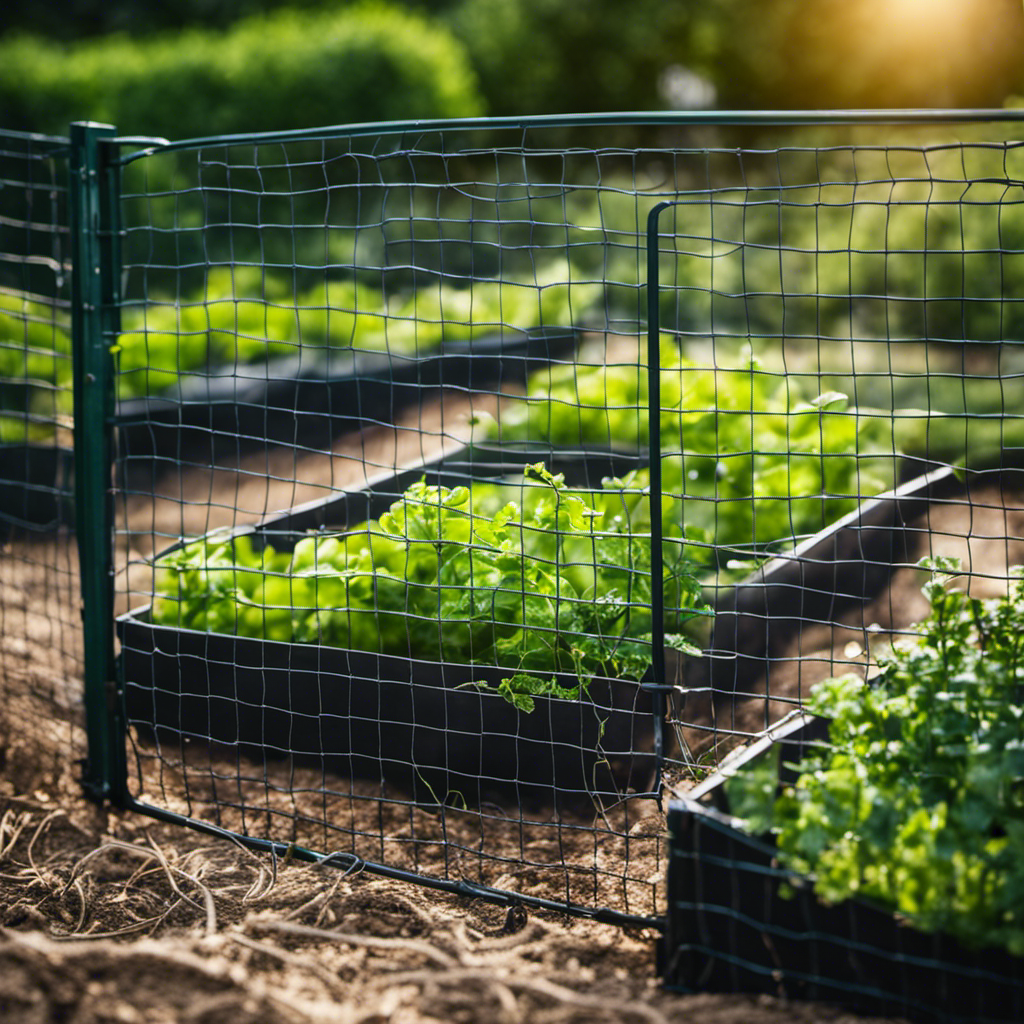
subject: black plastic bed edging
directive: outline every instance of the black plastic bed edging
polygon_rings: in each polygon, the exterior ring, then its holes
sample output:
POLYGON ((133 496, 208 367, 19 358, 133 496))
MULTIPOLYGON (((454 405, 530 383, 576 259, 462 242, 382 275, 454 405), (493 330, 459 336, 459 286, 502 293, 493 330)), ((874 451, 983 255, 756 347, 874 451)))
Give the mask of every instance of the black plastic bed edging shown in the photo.
POLYGON ((765 993, 783 997, 840 1003, 862 1013, 902 1017, 923 1024, 1006 1024, 1024 1019, 1024 960, 1001 949, 969 949, 947 935, 922 933, 885 908, 854 898, 832 906, 818 902, 808 881, 779 866, 771 840, 744 833, 730 816, 723 783, 741 764, 766 755, 773 744, 781 744, 779 765, 799 760, 798 745, 819 740, 826 733, 822 721, 796 714, 755 747, 741 753, 683 799, 671 801, 668 812, 669 844, 666 928, 658 948, 659 972, 667 988, 682 991, 765 993))
POLYGON ((913 544, 912 525, 932 503, 964 493, 964 485, 951 467, 943 467, 907 481, 891 491, 866 499, 860 506, 828 527, 762 564, 756 571, 734 587, 717 595, 707 658, 685 661, 684 689, 711 691, 715 700, 731 704, 734 692, 748 693, 778 658, 785 660, 788 643, 807 624, 832 622, 849 609, 859 607, 882 592, 897 565, 906 562, 913 544))
POLYGON ((552 473, 561 474, 569 488, 600 490, 604 478, 620 477, 630 470, 648 464, 644 456, 605 448, 575 448, 483 442, 463 445, 447 450, 442 456, 394 471, 384 471, 367 481, 364 489, 337 493, 264 518, 258 526, 262 531, 307 531, 338 528, 378 517, 411 486, 422 479, 429 485, 455 487, 474 481, 491 481, 521 476, 527 464, 543 463, 552 473))
MULTIPOLYGON (((512 671, 488 666, 429 662, 403 656, 207 633, 151 624, 146 607, 122 615, 116 624, 121 645, 120 672, 128 723, 173 748, 176 757, 195 758, 197 744, 225 745, 257 760, 290 758, 343 777, 382 779, 419 803, 432 804, 455 796, 474 801, 490 794, 540 804, 590 803, 592 795, 611 800, 657 791, 658 770, 652 697, 638 683, 595 677, 580 700, 537 698, 533 713, 521 713, 498 694, 472 685, 476 680, 496 685, 512 671)), ((306 505, 230 535, 249 533, 282 551, 322 526, 345 528, 379 516, 416 480, 453 486, 465 482, 470 467, 476 479, 485 478, 465 448, 459 453, 379 478, 365 488, 306 505)), ((492 464, 492 479, 512 467, 492 464)), ((564 686, 576 685, 575 676, 555 677, 564 686)))
POLYGON ((55 531, 60 525, 72 525, 74 514, 73 483, 74 454, 72 450, 49 444, 0 444, 0 539, 6 537, 12 529, 23 529, 34 533, 55 531))
POLYGON ((504 335, 468 342, 446 342, 434 352, 421 356, 353 349, 307 348, 294 357, 181 375, 178 387, 170 392, 119 402, 116 420, 121 458, 133 462, 155 458, 205 462, 252 445, 302 443, 310 447, 327 448, 339 433, 373 423, 393 421, 402 409, 424 400, 426 390, 447 387, 469 390, 491 390, 508 383, 524 385, 529 374, 559 359, 573 359, 577 338, 576 330, 551 328, 504 335))

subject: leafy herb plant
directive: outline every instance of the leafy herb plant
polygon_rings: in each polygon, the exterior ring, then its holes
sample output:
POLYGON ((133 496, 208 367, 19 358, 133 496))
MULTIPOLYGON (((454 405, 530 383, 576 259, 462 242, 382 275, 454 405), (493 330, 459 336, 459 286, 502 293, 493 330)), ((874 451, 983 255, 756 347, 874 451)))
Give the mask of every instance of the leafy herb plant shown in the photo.
POLYGON ((14 292, 0 292, 0 443, 20 443, 50 440, 58 424, 70 426, 72 407, 72 378, 70 324, 66 313, 57 307, 14 292))
POLYGON ((926 931, 944 931, 971 945, 998 945, 1024 957, 1024 579, 1018 575, 1007 598, 982 600, 942 584, 942 576, 957 572, 953 559, 928 563, 934 574, 924 589, 931 603, 930 614, 913 635, 902 639, 879 662, 880 673, 869 684, 854 675, 825 681, 816 688, 809 709, 829 719, 829 745, 800 761, 798 781, 776 797, 776 773, 770 781, 763 771, 741 772, 728 784, 731 804, 755 833, 770 829, 777 837, 779 855, 788 867, 813 877, 816 894, 829 903, 860 895, 888 905, 926 931))
POLYGON ((404 360, 434 352, 449 342, 464 342, 542 327, 565 327, 595 302, 601 287, 593 282, 578 282, 578 273, 562 260, 542 268, 529 280, 476 280, 461 288, 442 282, 406 293, 384 294, 379 287, 352 280, 336 280, 296 295, 279 280, 239 268, 210 270, 203 293, 125 308, 123 332, 115 349, 118 360, 118 391, 122 399, 157 393, 177 385, 183 374, 208 372, 212 368, 261 363, 273 358, 297 357, 301 351, 339 349, 384 352, 404 360))
MULTIPOLYGON (((857 507, 863 498, 893 487, 900 457, 894 446, 891 415, 850 406, 847 395, 832 391, 805 399, 787 378, 765 370, 749 352, 736 366, 712 368, 689 360, 666 341, 661 351, 660 415, 664 523, 676 525, 695 546, 690 554, 709 571, 722 571, 730 561, 767 553, 797 537, 815 533, 857 507)), ((525 397, 512 404, 490 431, 501 440, 570 446, 602 444, 638 451, 649 442, 647 370, 642 365, 559 365, 534 374, 525 397)), ((644 469, 632 481, 641 487, 647 483, 644 469)))

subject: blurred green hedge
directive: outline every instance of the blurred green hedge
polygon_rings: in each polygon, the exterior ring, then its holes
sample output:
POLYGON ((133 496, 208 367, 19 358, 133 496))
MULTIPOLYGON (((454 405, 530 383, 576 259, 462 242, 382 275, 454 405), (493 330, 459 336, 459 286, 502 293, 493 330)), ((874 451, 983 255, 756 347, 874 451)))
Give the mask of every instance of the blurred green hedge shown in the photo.
POLYGON ((246 18, 227 31, 192 29, 140 39, 117 35, 66 46, 22 34, 0 40, 0 105, 4 127, 38 131, 65 131, 70 121, 88 119, 114 123, 122 133, 182 138, 225 133, 299 128, 330 124, 411 118, 473 116, 484 110, 476 79, 463 47, 446 28, 413 12, 377 2, 366 2, 328 13, 289 10, 246 18))
POLYGON ((570 3, 565 0, 463 0, 441 14, 469 51, 491 114, 512 115, 543 113, 660 109, 666 104, 659 88, 659 76, 668 66, 697 59, 706 48, 699 37, 707 21, 712 21, 702 4, 689 0, 589 0, 585 3, 570 3))

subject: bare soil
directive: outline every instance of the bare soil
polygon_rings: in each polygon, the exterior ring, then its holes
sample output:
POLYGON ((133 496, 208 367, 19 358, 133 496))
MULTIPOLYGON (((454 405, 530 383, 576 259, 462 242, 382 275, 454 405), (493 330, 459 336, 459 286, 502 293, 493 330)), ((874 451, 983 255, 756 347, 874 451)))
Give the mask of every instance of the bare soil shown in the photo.
POLYGON ((39 792, 31 797, 5 796, 0 821, 0 1016, 13 1024, 145 1021, 338 1022, 515 1022, 707 1021, 713 1023, 852 1022, 857 1018, 826 1007, 786 1003, 777 999, 711 995, 677 996, 659 989, 652 967, 652 935, 543 913, 511 913, 487 903, 444 896, 419 887, 257 856, 229 844, 133 815, 106 814, 68 793, 54 798, 39 792))
MULTIPOLYGON (((74 547, 69 537, 9 541, 0 560, 0 1018, 12 1024, 193 1021, 394 1023, 700 1021, 704 1024, 779 1024, 865 1020, 827 1006, 740 995, 676 995, 662 990, 654 973, 654 931, 622 928, 547 912, 505 908, 371 875, 258 854, 186 829, 96 806, 83 798, 76 776, 85 743, 78 715, 81 645, 74 547)), ((155 803, 229 826, 316 846, 345 829, 388 835, 387 860, 449 877, 473 877, 501 887, 551 894, 552 870, 568 862, 584 866, 577 876, 561 867, 561 890, 593 905, 649 904, 664 868, 664 820, 653 801, 589 816, 602 834, 502 808, 440 816, 376 799, 364 783, 327 782, 318 771, 248 764, 210 751, 194 773, 138 743, 133 785, 155 803), (492 857, 480 854, 481 819, 492 857)), ((446 396, 443 403, 411 412, 409 422, 344 439, 331 455, 271 451, 247 457, 231 468, 181 470, 159 482, 159 495, 128 494, 119 508, 118 589, 122 608, 136 599, 131 573, 142 573, 142 558, 178 536, 254 519, 361 479, 365 457, 386 467, 458 442, 471 409, 465 396, 446 396)), ((919 570, 900 569, 887 593, 834 626, 807 628, 773 667, 764 691, 735 698, 732 727, 755 730, 787 711, 814 680, 867 661, 863 653, 923 615, 919 570)), ((1008 565, 1024 563, 1024 500, 987 483, 964 500, 933 508, 920 533, 921 554, 958 554, 976 591, 1005 592, 1008 565)), ((715 734, 712 711, 687 704, 693 744, 715 734)))

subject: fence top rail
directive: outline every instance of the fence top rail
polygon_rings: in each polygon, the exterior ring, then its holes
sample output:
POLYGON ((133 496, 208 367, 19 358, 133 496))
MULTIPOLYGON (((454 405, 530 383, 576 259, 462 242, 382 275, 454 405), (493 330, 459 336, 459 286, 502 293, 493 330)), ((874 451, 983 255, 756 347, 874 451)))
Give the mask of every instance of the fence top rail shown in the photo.
POLYGON ((65 136, 55 136, 38 133, 21 131, 0 127, 0 140, 12 139, 55 148, 70 146, 70 139, 65 136))
POLYGON ((411 132, 477 130, 491 128, 527 130, 533 128, 560 127, 663 125, 668 126, 805 126, 942 124, 1004 122, 1024 122, 1024 109, 940 109, 796 110, 768 111, 734 110, 616 112, 371 122, 267 132, 230 134, 171 141, 137 136, 116 137, 103 142, 109 145, 140 145, 145 147, 121 156, 120 162, 125 164, 157 152, 203 148, 216 145, 260 144, 367 135, 399 135, 411 132))

